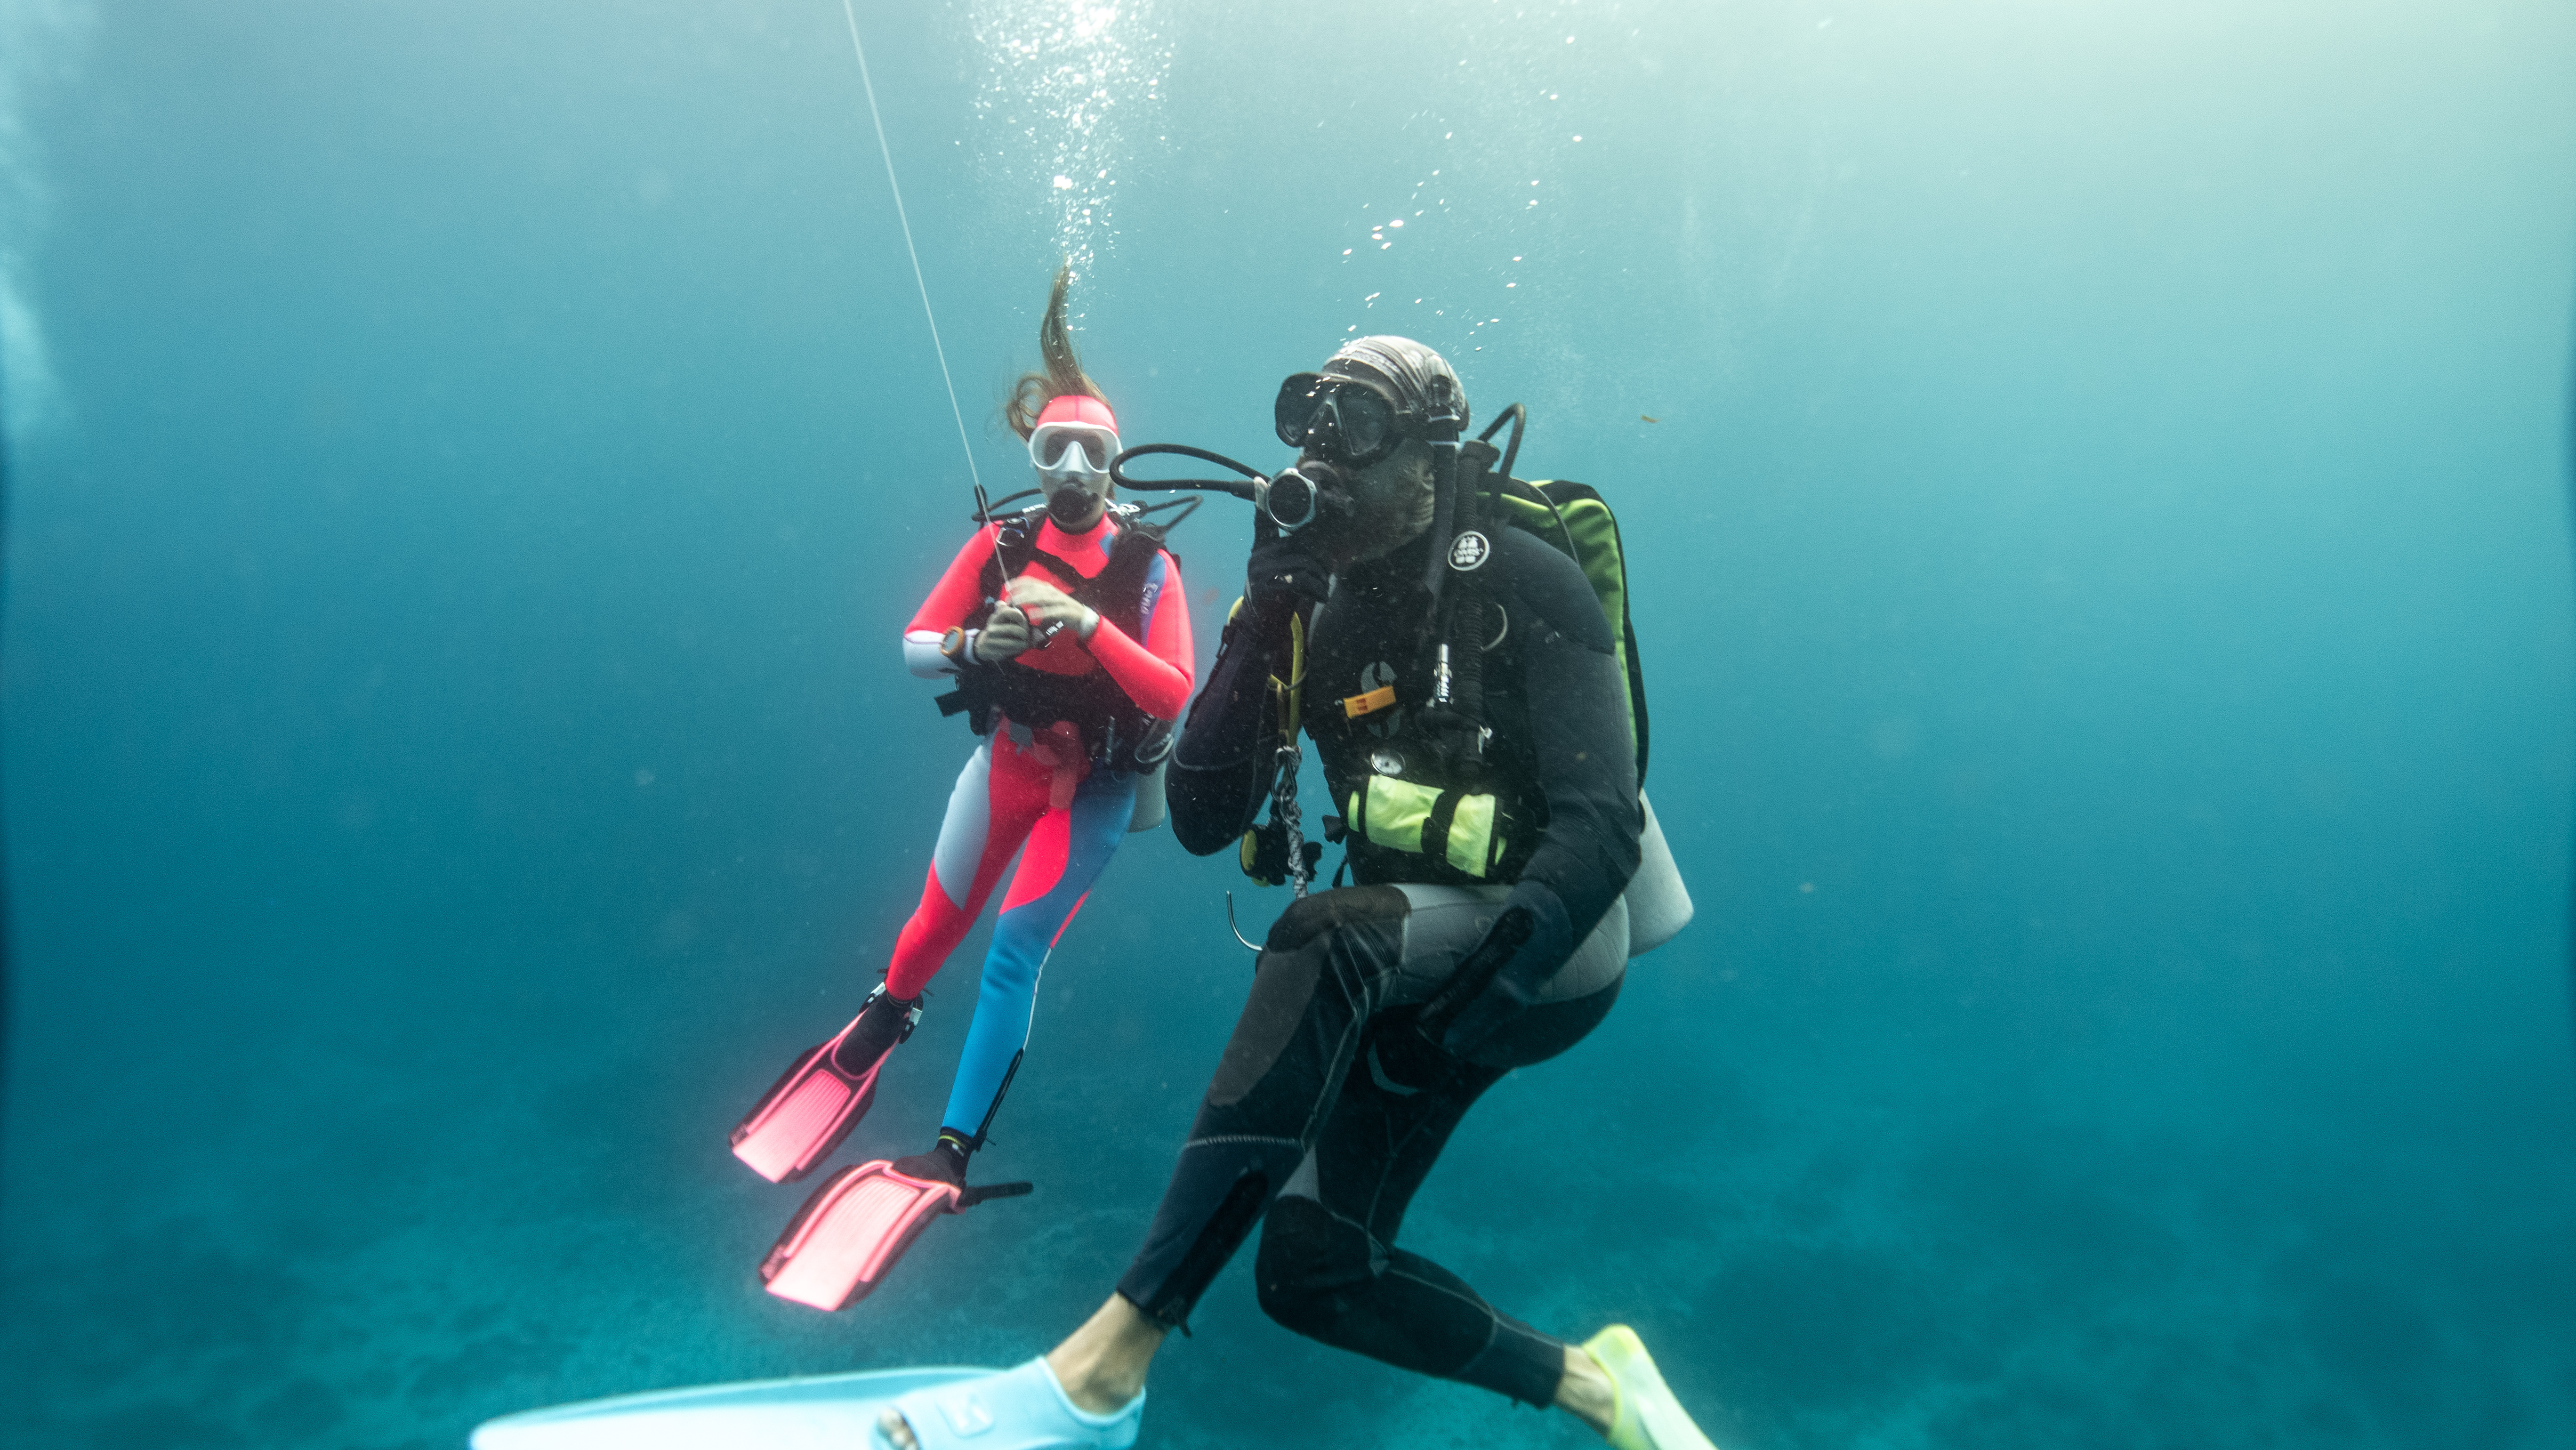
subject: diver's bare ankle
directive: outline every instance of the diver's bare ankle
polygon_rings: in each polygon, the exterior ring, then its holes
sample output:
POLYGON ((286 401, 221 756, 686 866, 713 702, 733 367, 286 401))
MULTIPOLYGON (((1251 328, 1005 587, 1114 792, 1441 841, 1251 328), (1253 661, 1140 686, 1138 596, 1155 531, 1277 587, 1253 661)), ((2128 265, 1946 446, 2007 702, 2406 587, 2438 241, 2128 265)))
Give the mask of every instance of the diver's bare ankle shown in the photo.
POLYGON ((1617 1387, 1605 1369, 1587 1352, 1578 1346, 1569 1344, 1564 1347, 1565 1361, 1554 1404, 1575 1416, 1606 1439, 1614 1428, 1617 1412, 1617 1387))
POLYGON ((1110 1414, 1125 1408, 1142 1392, 1150 1362, 1167 1332, 1121 1295, 1113 1294, 1089 1320, 1045 1356, 1046 1365, 1070 1402, 1087 1413, 1110 1414))
POLYGON ((1069 1401, 1086 1413, 1109 1414, 1125 1408, 1143 1388, 1140 1368, 1129 1368, 1093 1353, 1085 1353, 1085 1347, 1071 1342, 1049 1353, 1046 1363, 1069 1401))

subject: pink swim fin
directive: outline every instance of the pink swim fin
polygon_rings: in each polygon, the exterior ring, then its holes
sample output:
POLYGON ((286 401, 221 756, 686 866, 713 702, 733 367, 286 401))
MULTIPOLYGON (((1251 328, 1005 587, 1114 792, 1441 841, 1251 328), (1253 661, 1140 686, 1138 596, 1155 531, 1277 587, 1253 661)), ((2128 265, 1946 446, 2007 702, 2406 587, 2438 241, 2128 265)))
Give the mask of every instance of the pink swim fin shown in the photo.
MULTIPOLYGON (((767 1180, 780 1183, 801 1178, 834 1151, 872 1104, 879 1074, 892 1045, 861 1073, 852 1075, 836 1059, 836 1053, 885 990, 879 986, 858 1018, 832 1039, 800 1056, 729 1135, 733 1153, 767 1180)), ((894 1042, 903 1041, 920 1015, 915 1007, 894 1042)))
POLYGON ((877 1160, 836 1172, 804 1204, 766 1256, 759 1270, 770 1294, 830 1312, 865 1296, 882 1282, 897 1260, 935 1216, 962 1211, 988 1199, 1026 1194, 1032 1186, 1022 1181, 967 1189, 938 1178, 916 1177, 896 1170, 889 1160, 877 1160))

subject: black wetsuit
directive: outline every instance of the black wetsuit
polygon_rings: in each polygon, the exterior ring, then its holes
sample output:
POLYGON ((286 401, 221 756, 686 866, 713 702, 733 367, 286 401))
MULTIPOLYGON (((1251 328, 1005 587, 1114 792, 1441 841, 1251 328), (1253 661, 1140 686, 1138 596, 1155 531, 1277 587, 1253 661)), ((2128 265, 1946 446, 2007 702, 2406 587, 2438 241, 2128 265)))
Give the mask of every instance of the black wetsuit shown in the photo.
MULTIPOLYGON (((1562 1370, 1563 1344, 1494 1309, 1453 1273, 1393 1246, 1407 1204, 1468 1107, 1508 1070, 1563 1052, 1601 1020, 1615 1000, 1626 955, 1626 911, 1618 899, 1639 860, 1640 809, 1625 690, 1609 627, 1581 570, 1542 541, 1504 527, 1480 573, 1497 642, 1483 654, 1486 742, 1478 785, 1498 798, 1507 847, 1482 880, 1440 858, 1353 840, 1354 887, 1320 892, 1292 905, 1271 929, 1248 1001, 1204 1099, 1146 1243, 1118 1290, 1158 1323, 1178 1325, 1265 1211, 1269 1217, 1255 1268, 1263 1308, 1291 1329, 1408 1369, 1480 1385, 1535 1405, 1552 1401, 1562 1370), (1503 915, 1517 908, 1529 933, 1488 997, 1485 1030, 1459 1057, 1429 1045, 1414 1025, 1419 1008, 1503 915)), ((1404 704, 1431 698, 1421 579, 1427 540, 1341 576, 1315 619, 1303 707, 1339 807, 1375 773, 1423 776, 1439 748, 1404 704), (1337 703, 1393 678, 1399 705, 1349 720, 1337 703)), ((1197 854, 1231 848, 1256 816, 1278 772, 1271 675, 1285 675, 1288 605, 1274 604, 1230 623, 1208 687, 1194 706, 1172 760, 1168 796, 1177 835, 1197 854)))

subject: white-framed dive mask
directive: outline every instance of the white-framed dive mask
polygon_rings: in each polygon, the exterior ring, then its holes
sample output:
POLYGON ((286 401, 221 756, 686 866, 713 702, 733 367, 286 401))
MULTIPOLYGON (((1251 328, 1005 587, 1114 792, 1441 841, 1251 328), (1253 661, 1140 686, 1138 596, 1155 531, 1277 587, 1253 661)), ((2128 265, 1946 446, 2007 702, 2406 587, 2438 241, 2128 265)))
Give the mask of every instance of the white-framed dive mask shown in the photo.
POLYGON ((1101 425, 1079 422, 1049 422, 1034 428, 1029 441, 1031 460, 1043 484, 1050 492, 1061 484, 1078 482, 1095 492, 1105 491, 1109 483, 1108 464, 1120 449, 1117 432, 1101 425))
POLYGON ((1120 449, 1117 432, 1102 425, 1077 421, 1041 423, 1032 431, 1029 442, 1031 460, 1050 509, 1061 520, 1069 514, 1088 513, 1090 499, 1106 497, 1112 487, 1108 466, 1120 449), (1057 505, 1058 496, 1069 489, 1081 492, 1082 500, 1064 500, 1067 507, 1079 503, 1079 510, 1057 505))

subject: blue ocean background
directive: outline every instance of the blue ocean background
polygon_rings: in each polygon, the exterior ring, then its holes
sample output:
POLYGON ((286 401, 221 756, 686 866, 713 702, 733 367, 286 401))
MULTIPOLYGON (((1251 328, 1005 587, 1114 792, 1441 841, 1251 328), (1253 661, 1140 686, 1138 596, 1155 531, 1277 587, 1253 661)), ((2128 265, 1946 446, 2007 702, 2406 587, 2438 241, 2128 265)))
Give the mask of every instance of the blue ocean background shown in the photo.
MULTIPOLYGON (((2576 1101, 2567 934, 2576 717, 2567 491, 2576 244, 2576 10, 2553 3, 1730 3, 871 4, 855 10, 978 471, 999 492, 1028 477, 996 407, 1023 367, 1057 257, 1076 255, 1080 342, 1127 432, 1271 461, 1270 391, 1356 330, 1416 335, 1458 363, 1480 416, 1529 404, 1522 475, 1590 481, 1622 512, 1656 731, 1650 790, 1700 913, 1584 1045, 1495 1089, 1423 1191, 1405 1240, 1556 1333, 1631 1321, 1723 1447, 2558 1447, 2576 1443, 2576 1101)), ((966 736, 899 667, 896 633, 968 526, 968 471, 838 4, 0 3, 0 305, 10 430, 4 733, 12 974, 0 1206, 0 1434, 11 1447, 456 1447, 479 1419, 545 1402, 737 1378, 1030 1356, 1092 1310, 1132 1252, 1248 980, 1222 893, 1257 931, 1283 902, 1160 834, 1132 837, 1049 965, 1030 1053, 978 1172, 1039 1189, 934 1227, 879 1296, 830 1317, 765 1296, 752 1268, 801 1196, 743 1171, 724 1132, 793 1054, 848 1019, 913 902, 966 736)), ((1583 1445, 1580 1426, 1320 1348, 1264 1320, 1239 1265, 1156 1366, 1148 1445, 1583 1445)), ((977 933, 842 1159, 926 1147, 972 1001, 977 933)), ((1176 534, 1203 661, 1239 584, 1246 511, 1219 502, 1176 534)))

